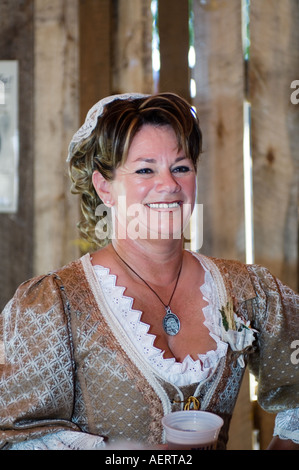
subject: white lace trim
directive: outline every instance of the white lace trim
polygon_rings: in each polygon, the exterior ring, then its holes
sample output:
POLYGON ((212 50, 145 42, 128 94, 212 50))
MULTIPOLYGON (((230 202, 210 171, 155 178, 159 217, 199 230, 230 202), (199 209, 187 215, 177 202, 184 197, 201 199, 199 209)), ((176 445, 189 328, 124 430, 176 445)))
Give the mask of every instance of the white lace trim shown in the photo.
POLYGON ((140 354, 145 358, 157 372, 170 382, 178 386, 188 385, 206 379, 212 372, 218 364, 220 359, 226 355, 228 344, 220 340, 221 326, 220 303, 213 279, 209 271, 203 266, 205 270, 205 281, 201 288, 204 298, 209 304, 203 308, 205 320, 204 324, 209 329, 210 335, 215 341, 217 345, 216 350, 209 351, 205 354, 198 354, 198 360, 194 360, 188 355, 182 362, 178 362, 173 358, 163 358, 164 351, 154 346, 155 336, 148 333, 150 326, 140 320, 142 312, 132 308, 134 299, 124 295, 125 288, 116 285, 116 276, 110 273, 110 269, 97 265, 93 267, 101 287, 106 300, 111 310, 140 354))
POLYGON ((293 441, 299 445, 299 408, 295 408, 297 409, 292 409, 281 412, 278 413, 275 420, 275 426, 273 435, 278 437, 284 440, 289 439, 293 441))

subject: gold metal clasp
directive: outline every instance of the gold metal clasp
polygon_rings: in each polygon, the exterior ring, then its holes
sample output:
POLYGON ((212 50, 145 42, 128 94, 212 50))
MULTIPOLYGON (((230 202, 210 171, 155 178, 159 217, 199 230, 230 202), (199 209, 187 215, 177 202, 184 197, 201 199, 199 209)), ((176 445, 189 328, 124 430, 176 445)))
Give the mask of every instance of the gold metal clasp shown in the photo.
POLYGON ((193 410, 199 410, 200 408, 200 404, 199 400, 195 397, 193 396, 189 396, 185 404, 184 409, 185 410, 190 410, 190 405, 193 404, 193 410))

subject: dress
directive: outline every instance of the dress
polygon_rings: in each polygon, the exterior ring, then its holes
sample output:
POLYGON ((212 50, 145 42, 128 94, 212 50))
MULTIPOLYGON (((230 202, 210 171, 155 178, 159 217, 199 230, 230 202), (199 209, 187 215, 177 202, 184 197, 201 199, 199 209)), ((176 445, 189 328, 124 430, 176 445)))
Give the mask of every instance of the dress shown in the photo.
MULTIPOLYGON (((298 339, 298 312, 299 296, 271 275, 265 268, 254 265, 247 266, 238 262, 210 258, 200 255, 199 260, 211 277, 216 295, 212 310, 206 314, 206 323, 217 343, 217 350, 204 355, 197 365, 187 360, 182 368, 170 360, 163 365, 161 352, 152 347, 153 338, 146 334, 146 326, 139 321, 141 313, 132 310, 132 299, 122 297, 122 291, 116 293, 113 278, 105 268, 94 269, 88 254, 55 272, 31 280, 21 285, 3 312, 4 325, 5 357, 0 383, 0 448, 76 448, 104 448, 106 438, 110 443, 120 438, 154 445, 165 440, 160 418, 169 412, 182 409, 190 397, 197 398, 201 409, 218 413, 225 421, 218 440, 218 449, 224 449, 227 441, 229 424, 247 362, 259 381, 258 398, 261 406, 269 412, 278 413, 278 429, 285 429, 280 437, 299 439, 298 411, 299 401, 299 365, 290 348, 298 339), (233 304, 235 326, 242 318, 242 331, 227 327, 220 313, 231 300, 233 304), (201 367, 192 373, 192 366, 201 367), (127 320, 119 318, 129 313, 127 320)), ((206 287, 204 295, 209 296, 209 292, 206 287)))

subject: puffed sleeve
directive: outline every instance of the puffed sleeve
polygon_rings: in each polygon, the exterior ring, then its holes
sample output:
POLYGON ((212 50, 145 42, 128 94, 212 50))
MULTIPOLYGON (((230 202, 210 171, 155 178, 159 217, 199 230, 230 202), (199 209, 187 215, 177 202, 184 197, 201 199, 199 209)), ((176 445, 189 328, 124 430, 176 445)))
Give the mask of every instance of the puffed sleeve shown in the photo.
POLYGON ((38 439, 45 440, 45 436, 61 436, 61 433, 73 431, 75 436, 79 436, 80 430, 76 424, 72 422, 72 417, 74 402, 75 365, 73 360, 71 338, 68 317, 62 297, 62 291, 54 275, 48 275, 31 280, 21 285, 17 290, 13 298, 6 306, 1 316, 2 324, 2 337, 0 343, 4 345, 0 368, 1 375, 0 382, 0 448, 9 448, 14 445, 31 442, 33 447, 39 448, 38 439))
POLYGON ((299 351, 294 349, 299 346, 299 317, 298 313, 299 301, 299 295, 270 274, 268 270, 262 267, 253 265, 248 268, 257 296, 252 302, 251 306, 252 312, 252 325, 257 331, 256 352, 250 356, 249 365, 251 371, 256 377, 258 384, 258 400, 260 404, 266 411, 275 413, 298 408, 299 404, 299 351))

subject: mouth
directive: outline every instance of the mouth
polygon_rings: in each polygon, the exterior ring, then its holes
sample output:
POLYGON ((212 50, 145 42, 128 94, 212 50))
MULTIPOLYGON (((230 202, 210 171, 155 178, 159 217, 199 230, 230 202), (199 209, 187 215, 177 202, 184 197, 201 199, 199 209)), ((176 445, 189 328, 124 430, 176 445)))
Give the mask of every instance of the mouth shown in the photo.
POLYGON ((166 209, 166 210, 179 208, 182 204, 182 201, 178 201, 174 202, 165 202, 149 203, 145 204, 151 209, 166 209))

